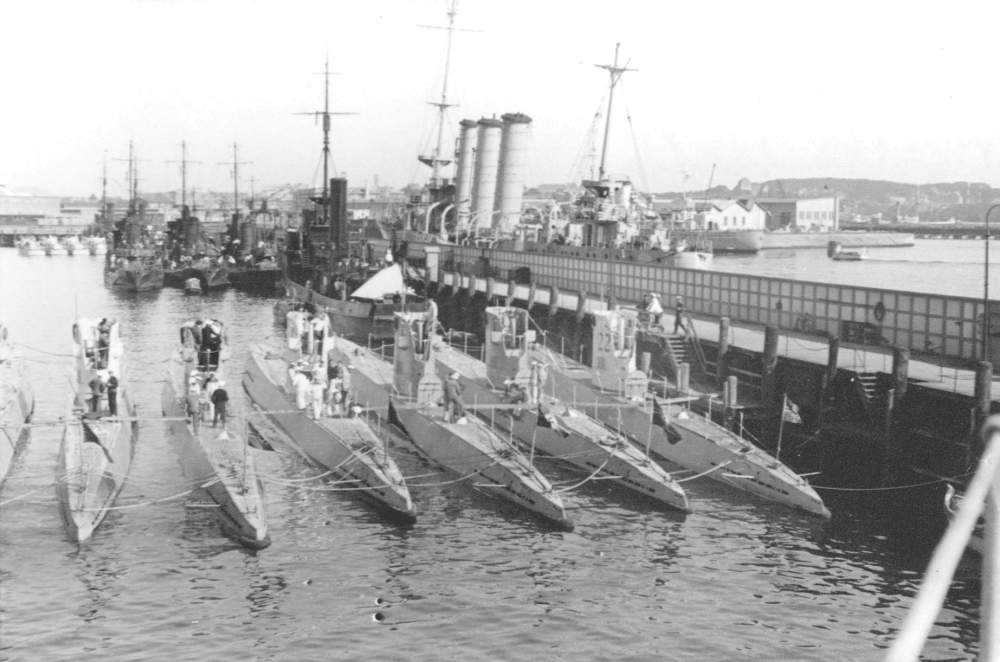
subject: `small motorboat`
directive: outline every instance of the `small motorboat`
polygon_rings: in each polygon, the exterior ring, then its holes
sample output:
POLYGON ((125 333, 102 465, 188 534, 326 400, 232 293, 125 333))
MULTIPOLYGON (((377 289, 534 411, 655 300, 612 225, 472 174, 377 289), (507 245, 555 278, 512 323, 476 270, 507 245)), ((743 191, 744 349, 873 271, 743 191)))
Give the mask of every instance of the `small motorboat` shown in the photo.
POLYGON ((162 410, 180 447, 181 463, 189 480, 196 481, 216 506, 214 510, 225 532, 247 548, 260 549, 270 544, 263 487, 257 472, 254 451, 247 443, 247 424, 242 412, 232 409, 225 390, 227 378, 239 374, 239 369, 230 364, 222 322, 211 320, 188 321, 180 327, 180 350, 170 365, 162 396, 162 410), (226 396, 226 402, 212 415, 215 400, 220 400, 218 389, 226 396))
POLYGON ((21 239, 17 242, 18 253, 23 256, 38 256, 45 255, 45 249, 39 241, 33 237, 28 236, 21 239))
POLYGON ((66 419, 57 465, 56 489, 67 534, 72 542, 85 542, 104 520, 124 486, 130 471, 137 431, 133 407, 127 383, 127 365, 118 321, 104 319, 79 319, 73 326, 73 356, 74 363, 73 394, 70 412, 66 419))
POLYGON ((104 237, 96 236, 90 236, 85 238, 84 243, 89 254, 93 256, 102 255, 106 254, 107 250, 107 242, 104 237))
POLYGON ((78 254, 82 254, 86 250, 83 244, 77 236, 71 235, 62 239, 61 243, 67 254, 71 256, 78 254))
POLYGON ((50 256, 64 256, 68 254, 68 252, 64 245, 54 236, 49 236, 42 240, 42 245, 45 255, 50 256))
POLYGON ((844 250, 840 242, 832 241, 828 243, 828 256, 831 260, 838 261, 860 261, 867 258, 867 253, 853 250, 844 250))
POLYGON ((200 294, 202 293, 202 288, 200 279, 196 277, 190 277, 185 280, 183 289, 185 294, 191 295, 200 294))

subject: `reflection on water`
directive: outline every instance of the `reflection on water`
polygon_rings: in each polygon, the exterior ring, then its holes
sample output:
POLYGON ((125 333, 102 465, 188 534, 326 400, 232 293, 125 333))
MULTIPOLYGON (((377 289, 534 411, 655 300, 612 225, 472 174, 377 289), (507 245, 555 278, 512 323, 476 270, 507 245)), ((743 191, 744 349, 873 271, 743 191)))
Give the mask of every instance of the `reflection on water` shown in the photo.
MULTIPOLYGON (((669 512, 605 483, 587 485, 563 495, 578 528, 571 533, 551 531, 528 514, 461 484, 440 485, 451 478, 430 466, 401 439, 393 438, 393 452, 405 475, 413 477, 417 522, 409 528, 386 522, 369 505, 349 494, 325 491, 326 481, 286 482, 318 473, 280 443, 256 456, 265 481, 273 545, 251 553, 224 536, 203 495, 156 501, 188 490, 195 482, 181 471, 180 450, 161 421, 143 422, 122 503, 147 505, 115 512, 84 548, 67 544, 52 494, 59 429, 35 428, 0 497, 33 496, 0 506, 0 659, 78 659, 90 653, 113 659, 162 659, 329 659, 337 654, 394 659, 622 658, 688 660, 751 659, 878 660, 901 623, 929 556, 935 531, 885 504, 912 499, 912 495, 831 500, 835 516, 829 524, 698 481, 686 482, 693 513, 669 512)), ((108 291, 101 284, 100 261, 20 258, 12 249, 0 249, 0 309, 14 339, 46 353, 28 352, 39 421, 65 414, 70 327, 75 314, 120 318, 133 370, 129 384, 143 416, 158 416, 162 382, 180 322, 209 314, 226 322, 235 365, 241 366, 250 342, 277 342, 270 299, 226 291, 190 298, 173 289, 135 296, 108 291), (37 283, 45 283, 45 305, 39 305, 37 283)), ((966 659, 975 655, 979 580, 973 559, 965 562, 926 650, 926 659, 966 659)), ((553 482, 576 483, 580 476, 553 461, 538 466, 553 482)), ((243 389, 233 388, 229 396, 242 405, 243 389)))

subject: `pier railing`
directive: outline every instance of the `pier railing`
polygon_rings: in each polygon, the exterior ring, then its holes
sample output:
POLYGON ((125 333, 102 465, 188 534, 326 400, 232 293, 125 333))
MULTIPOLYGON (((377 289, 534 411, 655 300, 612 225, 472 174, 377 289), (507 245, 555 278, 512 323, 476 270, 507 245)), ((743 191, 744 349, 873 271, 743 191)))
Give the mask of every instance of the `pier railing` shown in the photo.
MULTIPOLYGON (((987 315, 993 329, 1000 327, 1000 303, 991 301, 987 311, 982 300, 975 298, 806 281, 733 273, 675 268, 660 264, 537 253, 455 246, 442 248, 441 258, 444 268, 462 265, 478 274, 521 273, 539 288, 556 288, 564 292, 584 292, 590 298, 636 303, 650 290, 667 297, 682 296, 690 310, 707 315, 728 317, 735 321, 766 325, 806 334, 837 336, 851 342, 907 348, 916 356, 929 355, 960 360, 992 360, 982 356, 982 336, 987 315)), ((1000 360, 1000 343, 994 343, 996 352, 1000 360)))
POLYGON ((935 550, 916 598, 897 637, 885 658, 886 662, 909 662, 919 660, 922 649, 942 607, 959 561, 974 532, 979 518, 985 509, 985 525, 982 555, 982 595, 980 613, 980 643, 979 660, 1000 660, 1000 414, 987 419, 983 427, 985 449, 975 473, 945 534, 935 550))

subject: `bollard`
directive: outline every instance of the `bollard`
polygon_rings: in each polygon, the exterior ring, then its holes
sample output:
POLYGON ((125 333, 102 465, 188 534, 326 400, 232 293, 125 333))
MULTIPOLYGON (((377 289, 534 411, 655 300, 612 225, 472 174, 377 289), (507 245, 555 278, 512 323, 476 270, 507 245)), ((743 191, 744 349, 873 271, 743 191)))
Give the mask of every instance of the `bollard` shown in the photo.
POLYGON ((689 388, 690 366, 687 362, 680 363, 678 368, 677 385, 678 391, 683 395, 689 395, 689 388))
POLYGON ((492 305, 494 295, 495 285, 496 284, 495 280, 492 276, 488 276, 486 280, 486 305, 488 306, 492 305))
POLYGON ((718 351, 716 366, 716 373, 717 383, 723 384, 726 377, 729 346, 730 322, 730 317, 720 317, 719 328, 718 351))
POLYGON ((733 408, 737 407, 739 399, 738 396, 738 378, 736 375, 727 377, 724 384, 725 388, 724 393, 729 397, 725 404, 727 408, 733 408))
POLYGON ((506 301, 506 306, 508 307, 512 306, 515 300, 516 290, 517 285, 514 279, 510 279, 508 282, 508 289, 506 301))
POLYGON ((549 306, 548 314, 551 317, 555 316, 558 310, 560 302, 560 292, 557 286, 554 285, 550 287, 549 306))
POLYGON ((530 314, 532 309, 535 304, 537 289, 536 283, 532 280, 529 285, 529 290, 527 302, 527 309, 530 314))

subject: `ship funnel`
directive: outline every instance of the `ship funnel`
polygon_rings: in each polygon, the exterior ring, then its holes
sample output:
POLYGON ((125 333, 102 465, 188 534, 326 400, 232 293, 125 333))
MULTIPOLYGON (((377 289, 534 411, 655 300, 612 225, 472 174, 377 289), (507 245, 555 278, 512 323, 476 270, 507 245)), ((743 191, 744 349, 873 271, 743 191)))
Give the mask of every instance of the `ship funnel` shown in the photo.
POLYGON ((477 121, 466 119, 460 122, 460 135, 457 153, 455 202, 457 223, 455 229, 461 229, 467 226, 471 213, 471 200, 473 185, 473 178, 475 162, 477 133, 477 121))
POLYGON ((531 117, 520 113, 511 113, 502 115, 502 131, 498 179, 495 206, 499 213, 499 219, 496 225, 504 232, 510 232, 520 221, 530 136, 531 117))
POLYGON ((495 201, 496 179, 499 162, 502 122, 496 119, 482 118, 477 122, 477 137, 473 187, 471 197, 471 226, 476 227, 491 227, 495 201))

